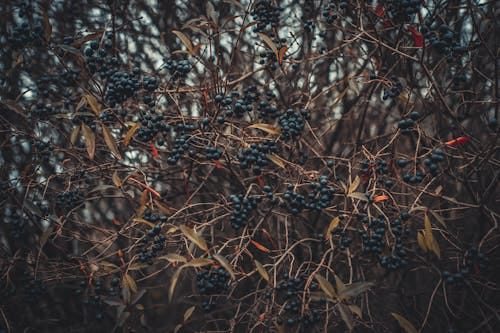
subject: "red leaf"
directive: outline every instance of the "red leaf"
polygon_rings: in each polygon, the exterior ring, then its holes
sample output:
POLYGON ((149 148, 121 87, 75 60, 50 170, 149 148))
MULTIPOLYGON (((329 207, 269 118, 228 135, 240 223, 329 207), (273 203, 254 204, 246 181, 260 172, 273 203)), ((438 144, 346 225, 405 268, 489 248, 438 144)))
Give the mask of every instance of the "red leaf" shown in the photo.
POLYGON ((213 161, 215 167, 218 169, 224 168, 223 167, 223 165, 219 162, 216 160, 212 160, 212 163, 213 161))
POLYGON ((385 11, 382 5, 378 4, 377 5, 375 11, 377 16, 382 18, 383 17, 385 16, 385 11))
POLYGON ((445 145, 452 146, 456 146, 464 144, 468 142, 470 138, 462 136, 457 138, 456 138, 449 141, 445 142, 445 145))
POLYGON ((388 200, 390 198, 386 195, 381 195, 377 196, 373 199, 375 203, 382 201, 388 200))
POLYGON ((260 187, 264 187, 265 186, 262 176, 257 176, 257 180, 260 186, 260 187))
POLYGON ((414 27, 412 26, 408 26, 408 30, 411 32, 415 46, 418 47, 423 47, 424 43, 424 38, 422 34, 414 27))
POLYGON ((271 251, 266 247, 259 243, 253 240, 251 240, 251 243, 258 249, 263 252, 268 253, 271 251))
POLYGON ((155 159, 157 159, 159 155, 159 153, 157 149, 152 142, 149 142, 150 147, 153 155, 155 159))

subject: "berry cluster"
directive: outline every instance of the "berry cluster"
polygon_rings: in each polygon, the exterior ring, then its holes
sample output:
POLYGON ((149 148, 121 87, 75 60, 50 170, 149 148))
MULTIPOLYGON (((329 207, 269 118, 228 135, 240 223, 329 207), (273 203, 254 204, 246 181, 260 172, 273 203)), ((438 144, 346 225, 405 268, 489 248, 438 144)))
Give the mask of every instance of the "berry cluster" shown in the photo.
POLYGON ((246 197, 245 198, 242 194, 232 195, 228 198, 231 200, 233 209, 232 214, 230 219, 231 225, 234 229, 239 229, 247 225, 251 213, 257 206, 259 198, 254 196, 246 197))
POLYGON ((338 17, 337 10, 337 6, 335 2, 333 1, 329 1, 329 3, 324 6, 323 10, 322 15, 326 20, 328 24, 333 24, 334 22, 338 17))
POLYGON ((165 66, 169 72, 173 81, 176 81, 180 79, 185 79, 191 71, 192 70, 192 66, 188 60, 179 60, 179 61, 171 59, 167 59, 165 63, 165 66))
POLYGON ((23 23, 14 27, 8 37, 8 41, 11 46, 15 49, 21 49, 26 47, 29 45, 39 45, 43 40, 43 27, 41 23, 35 23, 32 27, 26 22, 23 23))
POLYGON ((174 140, 174 146, 170 152, 167 158, 167 163, 171 165, 175 165, 181 158, 185 152, 189 150, 190 145, 189 141, 191 137, 188 133, 192 132, 192 131, 196 130, 196 126, 192 124, 181 124, 176 125, 175 132, 176 130, 176 136, 174 140))
POLYGON ((390 0, 388 6, 388 12, 391 18, 395 21, 399 23, 407 22, 411 22, 415 16, 420 10, 422 5, 422 0, 390 0))
MULTIPOLYGON (((203 270, 197 273, 196 280, 196 284, 198 288, 200 294, 204 296, 211 296, 221 294, 227 290, 229 286, 229 282, 230 274, 223 268, 215 268, 211 267, 203 270)), ((212 310, 215 306, 215 302, 212 300, 203 300, 202 305, 203 311, 208 312, 212 310)))
POLYGON ((381 254, 384 248, 384 237, 386 233, 387 227, 383 216, 379 217, 380 218, 374 217, 370 219, 367 215, 363 214, 359 214, 358 218, 367 228, 367 230, 363 229, 358 229, 358 233, 360 234, 362 240, 363 246, 363 252, 367 254, 373 254, 377 255, 381 254))
POLYGON ((264 167, 270 164, 270 162, 267 156, 268 154, 275 153, 278 149, 278 148, 275 142, 271 140, 266 140, 260 143, 254 143, 250 144, 250 147, 242 149, 241 153, 238 153, 237 157, 240 162, 240 169, 246 169, 252 166, 252 170, 255 175, 260 175, 262 171, 262 167, 264 167))
POLYGON ((294 140, 298 138, 301 134, 305 126, 304 119, 308 120, 310 119, 310 115, 309 111, 305 109, 301 109, 300 112, 296 111, 292 109, 287 109, 279 118, 279 123, 281 130, 281 138, 284 140, 294 140))
POLYGON ((164 250, 166 238, 160 235, 161 231, 161 223, 167 222, 167 216, 163 215, 159 215, 158 213, 153 213, 150 209, 146 209, 143 214, 143 218, 147 221, 154 223, 159 223, 147 231, 145 236, 141 239, 142 247, 138 259, 140 262, 147 263, 152 266, 153 262, 153 258, 157 257, 160 251, 164 250))
POLYGON ((113 44, 112 40, 114 35, 110 32, 107 32, 101 48, 98 41, 94 40, 90 42, 84 47, 83 52, 90 73, 96 73, 102 78, 108 78, 117 70, 120 65, 120 61, 118 57, 113 56, 112 52, 113 44))
POLYGON ((61 192, 57 194, 55 204, 57 208, 70 209, 74 207, 79 204, 82 199, 80 195, 79 194, 78 190, 69 190, 71 191, 61 192))
POLYGON ((384 101, 391 97, 392 99, 396 98, 401 94, 403 87, 401 81, 396 77, 392 77, 391 80, 391 84, 389 88, 384 89, 382 98, 384 101))
POLYGON ((415 111, 414 111, 410 113, 408 117, 401 119, 398 123, 398 128, 401 129, 401 133, 403 134, 407 134, 411 133, 411 130, 415 123, 420 117, 420 113, 415 111))
POLYGON ((445 160, 445 158, 443 150, 439 148, 436 148, 431 154, 430 158, 428 158, 424 159, 423 163, 426 168, 428 173, 435 177, 439 176, 440 170, 438 165, 445 160))
POLYGON ((428 42, 429 46, 436 50, 440 54, 446 56, 448 63, 457 62, 467 51, 467 47, 460 44, 460 40, 456 33, 449 26, 445 24, 441 24, 439 27, 434 24, 427 24, 422 27, 421 31, 426 41, 428 42))
MULTIPOLYGON (((138 130, 136 134, 139 140, 144 142, 148 142, 152 140, 160 133, 162 134, 164 138, 169 136, 171 128, 169 124, 164 122, 165 117, 162 113, 157 113, 155 109, 151 108, 150 110, 142 114, 139 119, 142 126, 138 130)), ((159 145, 163 145, 165 140, 159 139, 158 142, 159 145)))
POLYGON ((9 236, 15 240, 23 238, 27 233, 27 228, 30 224, 29 217, 23 211, 19 209, 15 209, 7 204, 4 209, 3 219, 2 220, 2 224, 8 231, 9 236))
POLYGON ((105 95, 105 99, 108 104, 113 107, 124 102, 128 99, 134 96, 139 89, 141 89, 142 85, 138 76, 124 71, 115 71, 109 76, 108 81, 108 88, 105 95))
POLYGON ((295 191, 293 185, 289 184, 283 196, 284 202, 282 203, 282 207, 287 207, 292 214, 299 214, 302 210, 307 209, 319 211, 330 206, 335 194, 335 190, 328 186, 328 178, 324 175, 320 177, 319 182, 312 182, 308 185, 310 190, 306 196, 295 191))
POLYGON ((489 261, 488 257, 477 249, 476 248, 472 248, 465 253, 464 260, 464 267, 470 271, 475 273, 479 273, 484 270, 488 269, 489 261))
POLYGON ((34 148, 35 148, 37 152, 42 158, 46 158, 49 157, 52 152, 53 152, 54 148, 50 143, 51 142, 40 141, 36 141, 34 144, 34 148))
POLYGON ((270 26, 271 28, 275 28, 279 25, 281 8, 273 5, 270 1, 263 0, 256 3, 256 4, 250 14, 254 20, 259 22, 254 26, 253 31, 256 32, 260 32, 266 30, 270 26))
POLYGON ((224 98, 222 95, 215 95, 215 101, 221 106, 225 109, 224 114, 225 117, 230 117, 234 115, 241 120, 246 113, 254 109, 252 103, 259 97, 254 94, 245 94, 241 99, 239 91, 234 91, 230 93, 224 98))

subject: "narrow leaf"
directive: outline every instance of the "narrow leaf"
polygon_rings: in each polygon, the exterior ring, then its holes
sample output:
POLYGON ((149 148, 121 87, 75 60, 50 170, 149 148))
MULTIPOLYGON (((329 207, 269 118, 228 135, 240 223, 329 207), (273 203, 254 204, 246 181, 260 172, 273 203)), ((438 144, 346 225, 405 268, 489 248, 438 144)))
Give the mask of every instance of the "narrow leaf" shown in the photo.
POLYGON ((137 286, 135 281, 129 274, 125 274, 124 277, 124 278, 126 281, 132 292, 135 293, 137 292, 137 286))
POLYGON ((184 267, 201 267, 214 264, 214 261, 210 259, 206 258, 197 258, 195 259, 194 259, 185 264, 184 267))
POLYGON ((263 266, 259 261, 255 260, 254 260, 257 270, 261 276, 264 280, 269 281, 269 275, 265 268, 263 266))
POLYGON ((279 51, 279 56, 278 60, 280 64, 281 64, 285 55, 287 50, 288 50, 288 47, 284 46, 285 47, 281 47, 279 51))
POLYGON ((402 316, 396 313, 391 313, 392 316, 396 319, 403 330, 407 333, 418 333, 418 330, 414 327, 412 323, 402 316))
POLYGON ((285 164, 283 159, 274 153, 270 154, 267 154, 266 157, 272 162, 281 168, 285 168, 285 164))
POLYGON ((74 128, 71 134, 70 141, 73 146, 78 138, 78 134, 79 136, 81 126, 79 125, 74 128))
POLYGON ((140 124, 138 123, 134 123, 134 124, 127 132, 124 139, 123 144, 125 147, 128 146, 133 136, 137 130, 140 126, 140 124))
POLYGON ((357 190, 358 186, 359 186, 360 182, 361 181, 359 176, 357 174, 356 176, 352 183, 350 184, 348 193, 350 194, 357 190))
POLYGON ((346 325, 349 331, 352 331, 354 327, 354 319, 352 315, 351 309, 349 308, 344 304, 339 302, 337 305, 340 314, 342 319, 346 325))
POLYGON ((418 244, 422 250, 426 253, 428 252, 428 249, 425 241, 425 237, 423 231, 421 230, 419 230, 417 234, 417 240, 418 244))
POLYGON ((235 274, 233 269, 229 262, 228 263, 227 259, 222 256, 218 254, 214 254, 213 256, 227 272, 231 275, 231 279, 234 280, 235 280, 235 274))
POLYGON ((456 146, 464 144, 468 142, 469 140, 469 138, 464 136, 460 136, 460 137, 453 139, 449 141, 445 142, 445 145, 452 146, 456 146))
POLYGON ((318 282, 320 287, 327 296, 331 298, 335 297, 336 294, 334 288, 329 281, 328 281, 322 276, 318 274, 315 274, 315 277, 318 282))
POLYGON ((119 188, 121 188, 122 184, 122 181, 119 176, 116 170, 115 170, 112 176, 112 180, 114 185, 119 188))
POLYGON ((88 154, 89 155, 89 159, 92 160, 94 159, 95 151, 95 136, 92 130, 86 124, 82 122, 81 127, 82 125, 83 134, 86 141, 86 145, 88 154))
POLYGON ((251 243, 258 249, 263 252, 268 253, 271 251, 266 247, 259 243, 253 240, 251 240, 251 243))
POLYGON ((193 46, 191 42, 187 36, 183 33, 182 32, 177 30, 173 30, 172 32, 178 37, 187 49, 191 55, 192 53, 193 55, 193 46))
POLYGON ((115 157, 119 160, 122 158, 120 152, 119 152, 114 138, 109 129, 103 124, 102 123, 102 127, 104 139, 108 147, 115 157))
POLYGON ((380 196, 375 196, 373 199, 374 202, 376 203, 382 201, 388 200, 390 198, 386 195, 378 195, 380 196))
POLYGON ((363 201, 367 202, 369 201, 365 194, 360 192, 351 192, 353 193, 349 193, 348 196, 349 197, 363 201))
POLYGON ((264 123, 256 123, 258 124, 253 124, 247 127, 250 128, 254 128, 259 129, 265 132, 270 134, 277 135, 281 134, 281 133, 280 129, 272 125, 264 123))
POLYGON ((190 228, 185 225, 182 225, 179 227, 182 233, 190 240, 203 250, 208 252, 208 247, 206 241, 194 231, 195 230, 190 228))
POLYGON ((348 307, 351 311, 351 312, 355 314, 360 318, 362 318, 362 312, 360 307, 356 305, 350 304, 352 305, 348 305, 348 307))
POLYGON ((99 104, 93 95, 89 94, 86 94, 85 96, 89 105, 93 111, 97 116, 100 116, 101 112, 99 104))
POLYGON ((334 276, 335 280, 336 288, 337 292, 339 293, 343 292, 346 288, 346 286, 340 278, 335 274, 334 276))
POLYGON ((333 218, 325 232, 325 239, 328 240, 331 238, 331 232, 338 226, 340 222, 340 218, 338 217, 334 217, 336 218, 333 218))
POLYGON ((183 321, 186 322, 191 316, 195 310, 196 307, 194 306, 192 306, 186 310, 183 317, 183 321))
POLYGON ((357 282, 347 286, 341 291, 339 291, 339 298, 344 299, 357 296, 371 288, 374 284, 375 283, 369 282, 357 282))
POLYGON ((173 253, 169 253, 171 254, 168 254, 158 257, 158 259, 163 259, 167 260, 172 263, 183 262, 181 263, 186 263, 187 261, 185 257, 178 254, 173 253))
POLYGON ((279 58, 279 54, 278 50, 276 46, 268 36, 262 33, 257 33, 265 43, 271 49, 275 55, 275 59, 278 60, 279 58))
POLYGON ((424 221, 424 236, 425 244, 428 250, 432 251, 439 259, 440 257, 440 250, 439 245, 434 237, 430 220, 427 214, 425 214, 424 221))
POLYGON ((173 301, 172 300, 176 285, 180 276, 180 274, 184 266, 180 266, 176 271, 172 277, 169 288, 168 297, 169 302, 173 301))
POLYGON ((408 30, 411 32, 414 43, 415 46, 419 48, 423 47, 424 43, 424 36, 414 27, 410 25, 409 27, 408 25, 408 30))
POLYGON ((244 6, 239 2, 236 0, 223 0, 223 2, 227 3, 232 4, 241 9, 241 10, 245 10, 244 6))

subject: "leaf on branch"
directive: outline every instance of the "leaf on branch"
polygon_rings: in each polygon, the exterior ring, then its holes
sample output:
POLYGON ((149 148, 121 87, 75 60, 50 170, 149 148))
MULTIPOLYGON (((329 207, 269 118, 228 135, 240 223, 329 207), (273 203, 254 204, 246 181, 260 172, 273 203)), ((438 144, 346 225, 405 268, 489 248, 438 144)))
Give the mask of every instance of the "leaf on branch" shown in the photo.
POLYGON ((412 323, 402 316, 396 313, 391 313, 392 316, 396 319, 403 330, 407 333, 418 333, 418 330, 414 327, 412 323))
POLYGON ((194 306, 192 306, 186 310, 183 317, 183 321, 186 322, 191 316, 195 310, 197 308, 194 306))
POLYGON ((269 275, 265 268, 263 266, 258 260, 254 260, 256 267, 258 272, 264 280, 269 281, 269 275))
POLYGON ((182 32, 177 30, 173 30, 172 32, 179 38, 186 48, 190 54, 193 54, 193 47, 192 43, 188 37, 183 33, 182 32))
POLYGON ((214 262, 212 259, 204 258, 196 258, 183 265, 185 267, 201 267, 214 264, 214 262))
POLYGON ((356 175, 356 176, 352 183, 350 184, 348 194, 350 194, 357 190, 358 186, 359 186, 361 181, 359 176, 356 175))
POLYGON ((273 52, 275 56, 275 59, 278 60, 279 58, 279 54, 278 50, 276 46, 268 36, 262 33, 257 33, 265 43, 273 52))
POLYGON ((97 101, 94 96, 90 94, 86 94, 85 96, 88 103, 91 108, 96 115, 99 116, 101 112, 100 107, 97 101))
POLYGON ((365 194, 366 193, 356 192, 351 192, 353 193, 349 193, 348 196, 349 197, 363 201, 367 202, 369 201, 365 194))
POLYGON ((335 297, 336 293, 334 288, 333 285, 322 276, 318 274, 315 274, 315 277, 318 282, 320 287, 327 296, 331 298, 335 297))
POLYGON ((414 27, 410 25, 409 24, 408 29, 411 32, 413 40, 415 46, 419 48, 422 48, 424 44, 424 36, 414 27))
POLYGON ((426 253, 428 252, 428 249, 425 241, 425 237, 423 231, 421 230, 419 230, 417 234, 417 240, 418 244, 422 250, 426 253))
POLYGON ((268 253, 271 251, 266 247, 259 243, 253 240, 251 240, 251 243, 258 249, 263 252, 268 253))
POLYGON ((73 146, 78 138, 78 134, 79 136, 81 126, 79 125, 74 128, 71 134, 70 141, 73 146))
POLYGON ((445 142, 445 145, 450 146, 458 146, 467 143, 469 140, 469 138, 464 136, 459 136, 461 137, 458 137, 449 141, 445 142))
POLYGON ((108 147, 113 154, 118 160, 122 159, 120 152, 119 152, 114 138, 109 129, 103 124, 102 123, 102 127, 104 139, 108 147))
POLYGON ((181 225, 179 228, 183 234, 200 248, 205 251, 208 251, 208 247, 206 242, 201 236, 197 234, 195 230, 185 225, 181 225))
POLYGON ((439 259, 440 257, 440 248, 438 243, 433 234, 430 220, 427 214, 425 214, 424 221, 424 237, 426 248, 430 251, 432 251, 439 259))
POLYGON ((247 127, 250 128, 254 128, 259 129, 265 132, 270 134, 277 135, 281 134, 281 133, 280 129, 272 125, 264 123, 256 123, 258 124, 253 124, 247 127))
POLYGON ((285 57, 286 52, 288 49, 288 47, 284 46, 280 48, 279 53, 278 62, 281 64, 283 61, 284 55, 285 57))
POLYGON ((267 154, 266 157, 272 162, 281 168, 285 168, 285 164, 283 159, 274 153, 270 154, 267 154))
POLYGON ((214 254, 213 256, 227 272, 229 272, 230 275, 232 280, 235 280, 235 274, 233 269, 229 262, 228 263, 227 259, 222 256, 218 254, 214 254))
POLYGON ((373 282, 357 282, 355 283, 350 284, 352 285, 345 286, 343 290, 339 291, 339 296, 341 299, 345 299, 357 296, 371 288, 374 284, 373 282))
POLYGON ((164 259, 172 263, 183 262, 181 263, 186 263, 187 261, 185 257, 181 255, 173 253, 171 253, 158 257, 158 259, 164 259))
POLYGON ((137 130, 140 126, 140 123, 134 123, 134 124, 127 132, 124 139, 123 144, 125 147, 128 146, 133 136, 137 130))
POLYGON ((115 170, 112 176, 112 180, 115 186, 119 188, 121 188, 122 184, 122 181, 119 176, 116 170, 115 170))
POLYGON ((337 293, 341 293, 342 292, 346 289, 346 285, 343 282, 338 276, 339 275, 334 274, 335 281, 337 293))
POLYGON ((340 302, 336 304, 338 305, 337 306, 342 319, 346 325, 349 331, 352 331, 354 327, 354 318, 352 315, 351 309, 344 304, 340 302))
POLYGON ((137 293, 137 286, 135 281, 129 274, 125 274, 124 277, 124 279, 132 292, 135 293, 137 293))
POLYGON ((325 232, 325 239, 328 240, 331 238, 331 232, 338 226, 340 222, 340 218, 338 217, 334 217, 336 218, 333 218, 325 232))
POLYGON ((94 159, 95 151, 95 135, 88 125, 82 122, 81 125, 86 143, 87 150, 89 157, 90 161, 94 159))
POLYGON ((168 295, 168 299, 170 303, 172 300, 176 285, 180 276, 182 270, 184 266, 180 266, 176 271, 172 277, 169 288, 168 295))

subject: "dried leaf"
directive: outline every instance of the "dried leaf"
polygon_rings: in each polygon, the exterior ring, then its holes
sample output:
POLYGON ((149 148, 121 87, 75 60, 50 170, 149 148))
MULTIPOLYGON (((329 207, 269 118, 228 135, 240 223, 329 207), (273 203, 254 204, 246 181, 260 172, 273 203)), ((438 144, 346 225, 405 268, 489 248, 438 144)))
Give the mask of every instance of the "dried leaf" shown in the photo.
POLYGON ((208 252, 208 247, 206 242, 201 236, 196 233, 194 229, 192 229, 185 225, 182 225, 179 227, 182 233, 190 240, 203 250, 208 252))
POLYGON ((156 225, 155 224, 146 220, 142 218, 135 218, 134 217, 133 222, 146 224, 147 225, 152 228, 156 225))
POLYGON ((174 329, 173 333, 178 333, 179 331, 183 326, 183 324, 177 324, 174 329))
POLYGON ((391 313, 392 316, 396 319, 403 330, 407 333, 418 333, 418 330, 414 327, 412 323, 402 316, 396 313, 391 313))
POLYGON ((79 136, 81 126, 79 125, 74 128, 71 134, 70 141, 73 146, 78 138, 78 134, 79 136))
POLYGON ((92 160, 94 159, 95 151, 95 136, 92 130, 86 124, 82 122, 81 125, 83 132, 84 137, 86 141, 86 145, 88 154, 89 155, 89 159, 92 160))
POLYGON ((131 295, 129 286, 127 281, 125 280, 127 279, 122 279, 122 286, 121 295, 123 300, 126 305, 130 304, 131 295))
POLYGON ((353 182, 350 184, 348 194, 350 194, 357 190, 358 186, 360 185, 360 181, 361 181, 359 176, 357 174, 353 182))
POLYGON ((239 2, 235 0, 223 0, 223 2, 227 3, 232 4, 241 9, 241 10, 245 10, 244 6, 239 2))
POLYGON ((331 298, 335 297, 336 293, 334 288, 329 281, 328 281, 322 276, 318 274, 315 274, 315 277, 319 284, 320 288, 324 291, 327 296, 331 298))
POLYGON ((114 138, 109 129, 103 124, 102 123, 102 127, 104 139, 108 147, 115 157, 119 160, 122 158, 120 152, 119 152, 114 138))
POLYGON ((89 105, 93 111, 97 116, 100 116, 101 112, 99 104, 93 95, 89 94, 86 94, 85 96, 87 101, 89 105))
POLYGON ((281 47, 279 51, 279 55, 278 60, 280 64, 281 64, 285 55, 287 50, 288 50, 288 47, 284 46, 282 47, 281 47))
POLYGON ((49 237, 52 233, 54 230, 54 225, 51 225, 41 234, 39 239, 40 247, 41 248, 43 248, 47 241, 49 237))
POLYGON ((183 321, 186 322, 191 316, 195 310, 196 307, 194 306, 192 306, 186 310, 183 317, 183 321))
POLYGON ((346 325, 349 331, 352 331, 354 327, 354 319, 352 315, 351 309, 349 308, 344 304, 339 302, 337 305, 340 314, 342 319, 346 325))
POLYGON ((265 132, 270 134, 277 135, 281 134, 281 133, 280 129, 272 125, 264 123, 256 123, 258 124, 253 124, 247 127, 250 128, 254 128, 259 129, 265 132))
POLYGON ((419 230, 417 234, 417 240, 418 244, 422 250, 426 253, 428 252, 428 249, 426 245, 425 238, 424 234, 422 230, 419 230))
POLYGON ((456 146, 464 144, 468 142, 469 140, 469 138, 464 136, 460 136, 460 137, 453 139, 449 141, 445 142, 445 145, 450 146, 456 146))
POLYGON ((158 159, 159 155, 158 149, 157 149, 153 143, 153 142, 150 141, 149 144, 151 151, 155 160, 158 159))
POLYGON ((234 280, 235 280, 235 274, 233 269, 229 262, 228 263, 227 259, 222 256, 218 254, 214 254, 213 256, 227 272, 231 275, 231 279, 234 280))
POLYGON ((344 287, 342 291, 338 289, 340 299, 346 299, 351 297, 355 297, 366 291, 374 285, 374 283, 372 282, 357 282, 344 287))
POLYGON ((267 154, 266 157, 272 162, 281 168, 285 168, 285 164, 283 159, 274 153, 270 154, 267 154))
POLYGON ((218 22, 219 14, 215 9, 213 4, 209 1, 207 1, 206 4, 206 11, 207 17, 208 17, 215 23, 217 23, 218 22))
POLYGON ((423 47, 424 43, 424 36, 414 27, 410 25, 409 24, 408 29, 412 35, 414 43, 415 46, 419 48, 423 47))
POLYGON ((251 240, 251 243, 258 249, 263 252, 268 253, 271 251, 266 247, 259 243, 253 240, 251 240))
POLYGON ((334 276, 336 287, 337 292, 339 293, 343 292, 346 288, 346 286, 340 278, 339 278, 335 273, 334 276))
POLYGON ((169 302, 173 301, 172 300, 176 285, 180 276, 180 274, 184 266, 180 266, 176 271, 172 277, 169 288, 168 297, 169 302))
POLYGON ((214 262, 212 259, 204 258, 197 258, 195 259, 194 259, 185 264, 184 267, 201 267, 214 264, 214 262))
POLYGON ((351 311, 351 312, 355 314, 360 318, 362 318, 362 312, 359 306, 352 304, 350 305, 348 305, 348 307, 351 311))
POLYGON ((171 254, 168 254, 158 257, 158 259, 163 259, 167 260, 172 263, 183 262, 181 263, 186 263, 187 261, 185 257, 181 255, 173 253, 169 253, 171 254))
POLYGON ((349 193, 348 196, 349 197, 363 201, 367 202, 369 201, 365 194, 360 192, 351 192, 353 193, 349 193))
POLYGON ((440 257, 440 250, 439 245, 432 232, 432 228, 430 220, 427 214, 425 214, 424 221, 424 236, 425 244, 428 250, 432 251, 439 259, 440 257))
POLYGON ((334 217, 336 218, 333 218, 325 232, 325 239, 328 240, 331 238, 331 232, 338 226, 340 222, 340 218, 338 217, 334 217))
POLYGON ((126 281, 126 282, 130 288, 130 290, 134 293, 138 292, 137 291, 137 286, 135 281, 129 274, 125 274, 124 277, 124 278, 126 281))
POLYGON ((278 60, 279 58, 279 54, 278 50, 276 46, 268 36, 262 33, 257 33, 261 38, 273 52, 275 55, 275 59, 278 60))
POLYGON ((261 276, 264 280, 269 281, 269 275, 265 268, 263 266, 259 261, 255 260, 254 260, 257 270, 261 276))
POLYGON ((112 176, 112 180, 114 185, 119 188, 121 188, 122 184, 122 182, 116 170, 115 170, 112 176))
POLYGON ((185 34, 180 31, 176 30, 171 31, 179 38, 186 48, 190 54, 193 54, 193 46, 190 40, 185 34))
POLYGON ((173 208, 169 207, 165 205, 159 201, 155 199, 154 201, 153 199, 154 204, 158 207, 161 212, 162 213, 167 215, 171 215, 177 212, 177 210, 173 208))
POLYGON ((124 139, 123 144, 125 147, 128 146, 133 136, 137 130, 140 126, 140 124, 138 123, 134 123, 130 129, 127 132, 124 139))
POLYGON ((52 31, 52 26, 49 19, 48 9, 45 5, 43 9, 43 25, 45 41, 48 43, 50 42, 52 31))
POLYGON ((382 201, 388 200, 390 198, 386 195, 378 195, 380 196, 375 196, 373 199, 374 202, 376 203, 382 201))

